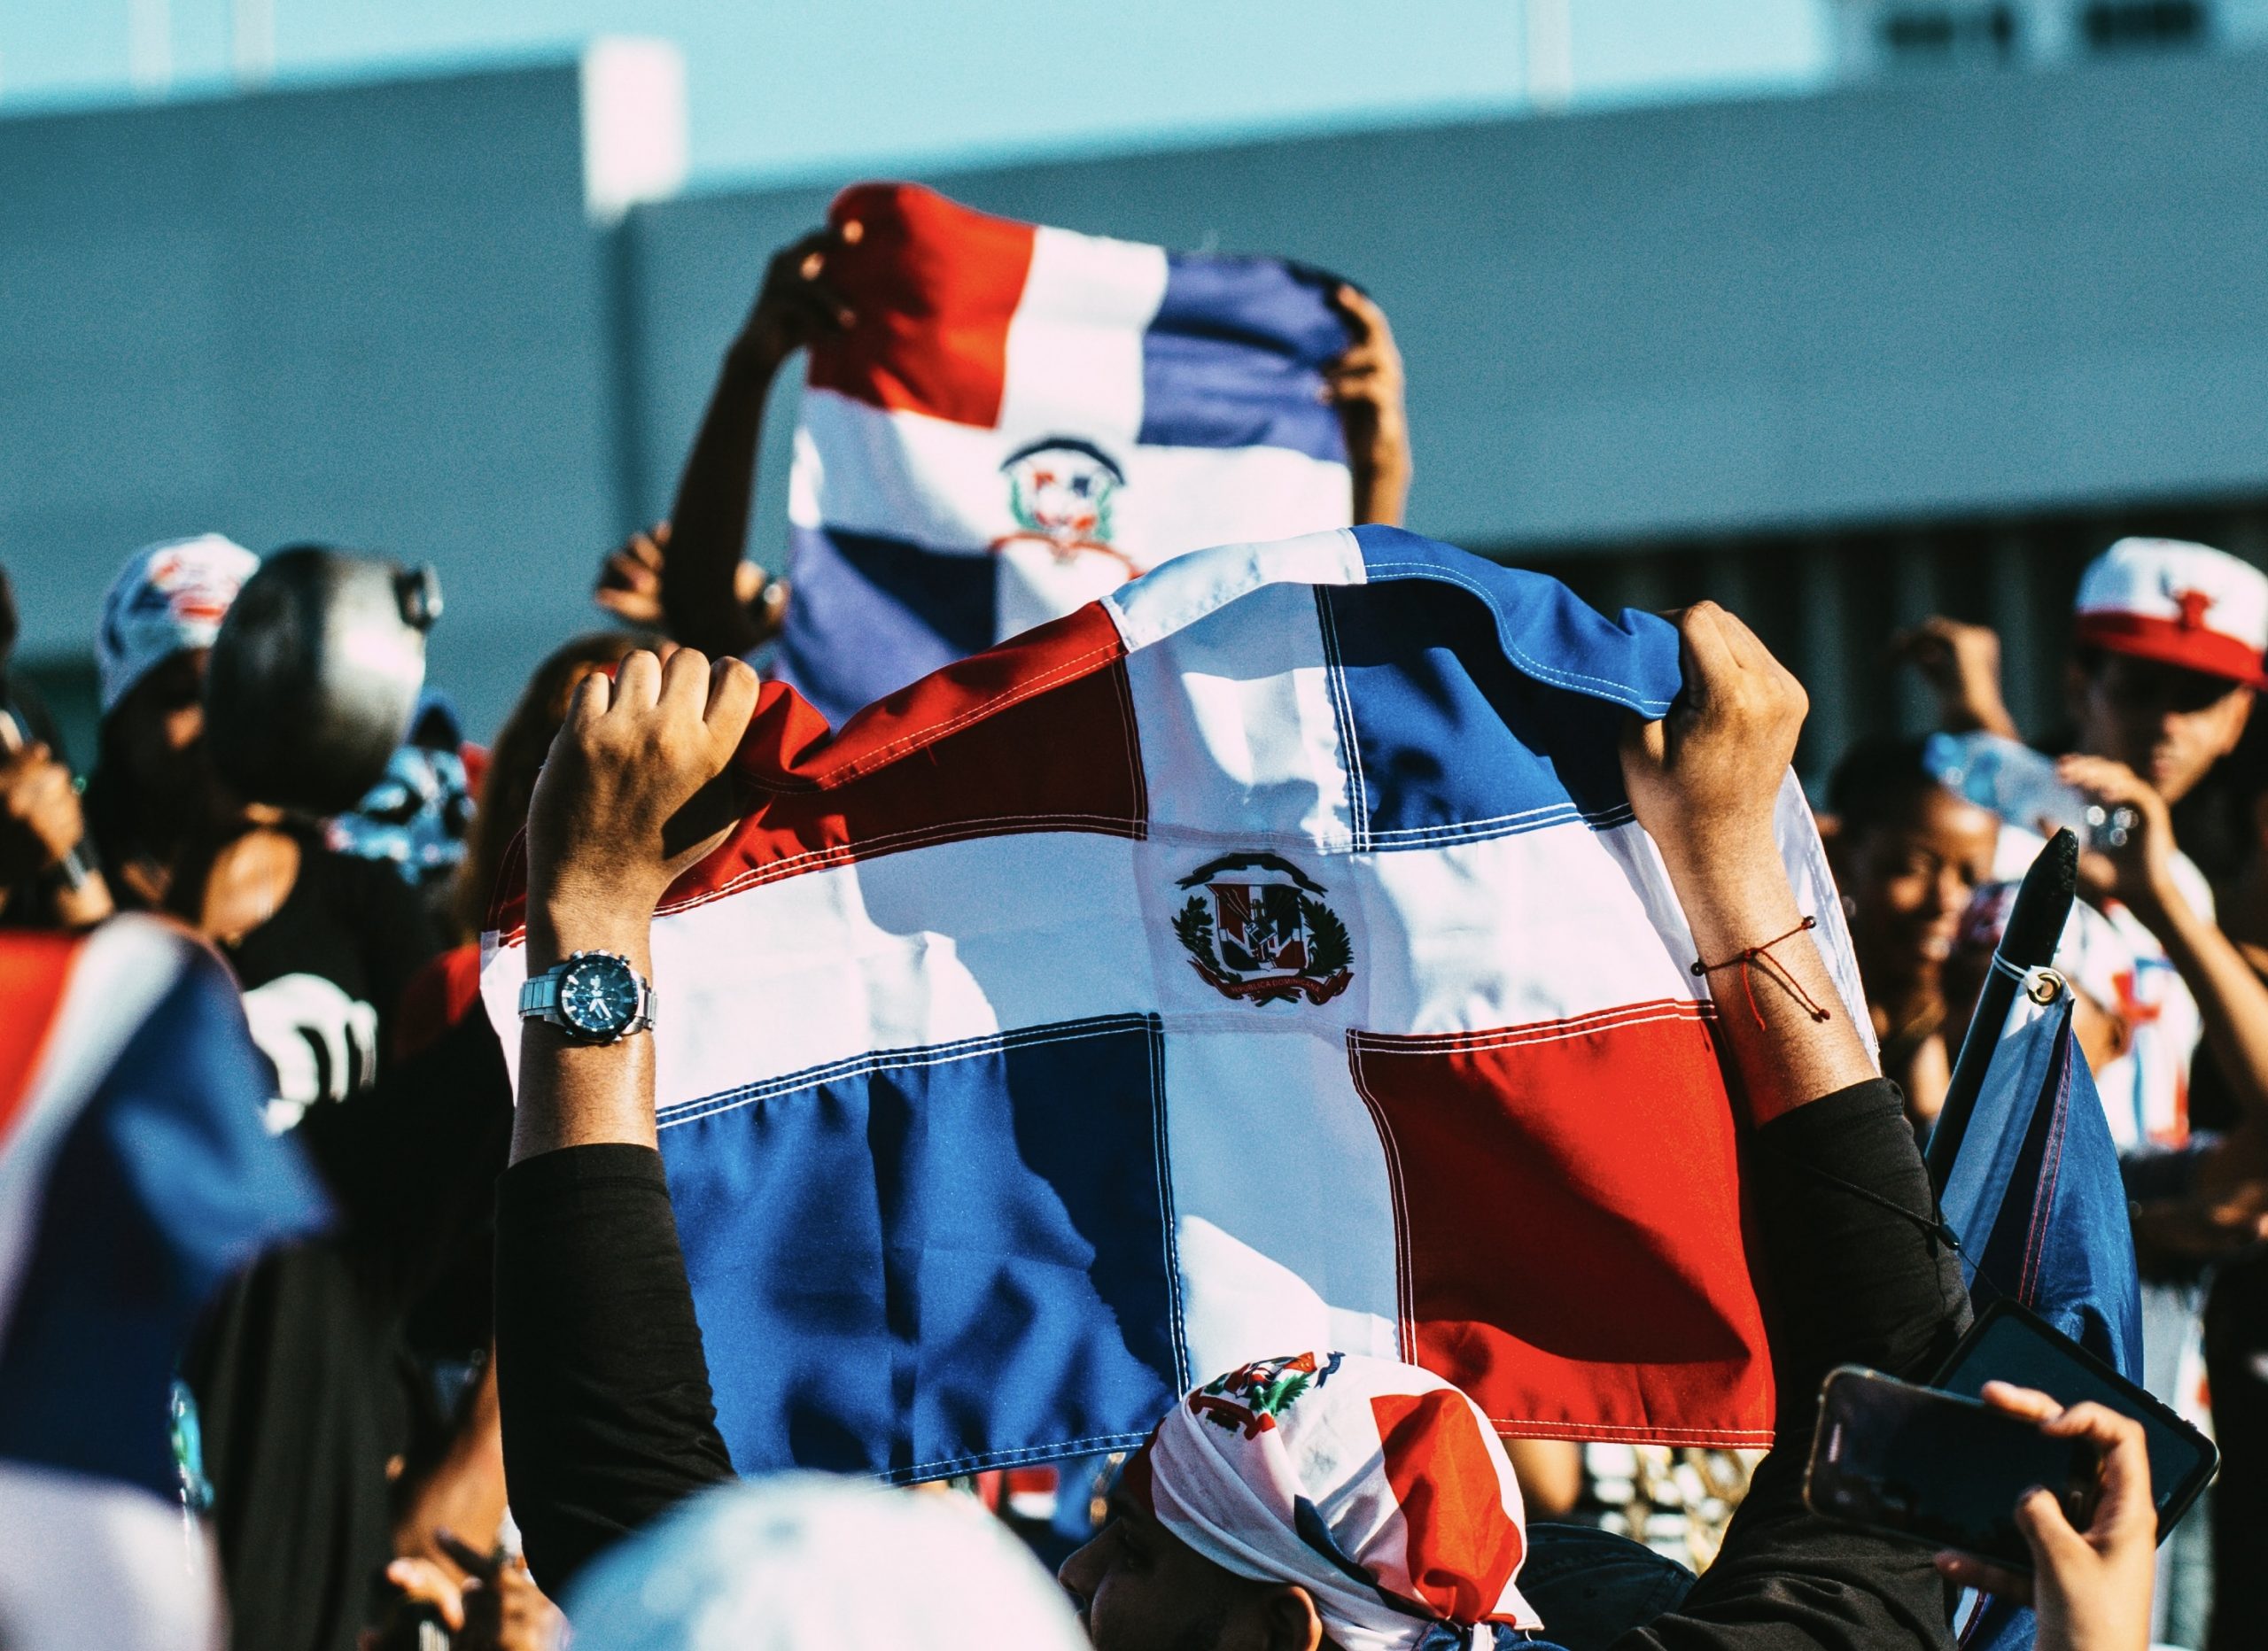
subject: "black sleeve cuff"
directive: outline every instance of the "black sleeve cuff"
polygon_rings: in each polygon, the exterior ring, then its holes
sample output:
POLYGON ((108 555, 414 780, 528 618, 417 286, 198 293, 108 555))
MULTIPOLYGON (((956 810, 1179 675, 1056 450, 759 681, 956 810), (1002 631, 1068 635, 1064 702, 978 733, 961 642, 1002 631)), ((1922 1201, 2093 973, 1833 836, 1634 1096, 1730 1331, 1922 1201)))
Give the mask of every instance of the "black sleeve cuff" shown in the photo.
POLYGON ((659 1151, 641 1145, 610 1143, 565 1147, 530 1157, 509 1167, 498 1182, 499 1216, 508 1208, 524 1212, 532 1205, 539 1214, 543 1205, 555 1198, 571 1198, 577 1190, 596 1185, 650 1186, 666 1194, 666 1180, 659 1151))
POLYGON ((1969 1298, 1959 1260, 1947 1238, 1896 1084, 1877 1078, 1847 1088, 1783 1115, 1756 1130, 1750 1156, 1751 1198, 1771 1336, 1782 1438, 1810 1431, 1821 1382, 1839 1363, 1860 1363, 1908 1379, 1925 1377, 1943 1358, 1969 1320, 1969 1298))

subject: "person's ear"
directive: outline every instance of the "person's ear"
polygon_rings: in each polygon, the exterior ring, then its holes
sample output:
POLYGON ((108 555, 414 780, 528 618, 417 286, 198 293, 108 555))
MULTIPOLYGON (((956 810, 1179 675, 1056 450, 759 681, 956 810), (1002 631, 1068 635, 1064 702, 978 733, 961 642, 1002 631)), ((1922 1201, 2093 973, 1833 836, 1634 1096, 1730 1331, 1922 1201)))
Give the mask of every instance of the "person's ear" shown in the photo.
POLYGON ((1325 1643, 1323 1626, 1310 1593, 1298 1585, 1286 1585, 1271 1590, 1262 1603, 1262 1617, 1266 1651, 1320 1651, 1325 1643))

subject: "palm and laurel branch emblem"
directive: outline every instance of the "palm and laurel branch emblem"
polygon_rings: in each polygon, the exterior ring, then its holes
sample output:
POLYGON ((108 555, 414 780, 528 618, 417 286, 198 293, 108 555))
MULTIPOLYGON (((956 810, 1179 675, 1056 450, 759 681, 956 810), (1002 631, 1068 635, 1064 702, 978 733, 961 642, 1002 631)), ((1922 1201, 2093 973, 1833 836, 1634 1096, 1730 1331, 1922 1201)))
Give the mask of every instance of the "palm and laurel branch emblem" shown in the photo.
POLYGON ((1317 1006, 1340 995, 1352 981, 1352 942, 1346 925, 1322 898, 1327 890, 1277 855, 1256 853, 1221 857, 1179 880, 1179 886, 1194 891, 1171 919, 1175 933, 1200 976, 1226 996, 1262 1004, 1304 1000, 1317 1006), (1222 932, 1225 911, 1231 945, 1223 946, 1222 932))
POLYGON ((1204 895, 1193 895, 1174 917, 1173 923, 1177 935, 1195 958, 1210 958, 1213 955, 1213 923, 1209 902, 1204 895))
POLYGON ((1301 912, 1307 923, 1312 942, 1309 951, 1309 967, 1314 973, 1329 977, 1347 969, 1352 959, 1351 940, 1344 923, 1320 900, 1302 895, 1301 902, 1301 912))

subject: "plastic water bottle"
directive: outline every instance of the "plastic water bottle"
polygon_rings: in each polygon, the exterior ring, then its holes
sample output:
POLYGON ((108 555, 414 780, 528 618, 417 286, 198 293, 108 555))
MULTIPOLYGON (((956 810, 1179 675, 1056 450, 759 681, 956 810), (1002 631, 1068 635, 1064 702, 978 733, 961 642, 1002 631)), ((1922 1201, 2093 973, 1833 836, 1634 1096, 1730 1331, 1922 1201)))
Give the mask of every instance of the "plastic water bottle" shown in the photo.
POLYGON ((2105 807, 2059 779, 2054 760, 2013 740, 1981 731, 1964 734, 1936 733, 1924 743, 1922 766, 1953 793, 2026 830, 2052 833, 2067 827, 2095 849, 2124 847, 2139 818, 2134 810, 2124 805, 2105 807))

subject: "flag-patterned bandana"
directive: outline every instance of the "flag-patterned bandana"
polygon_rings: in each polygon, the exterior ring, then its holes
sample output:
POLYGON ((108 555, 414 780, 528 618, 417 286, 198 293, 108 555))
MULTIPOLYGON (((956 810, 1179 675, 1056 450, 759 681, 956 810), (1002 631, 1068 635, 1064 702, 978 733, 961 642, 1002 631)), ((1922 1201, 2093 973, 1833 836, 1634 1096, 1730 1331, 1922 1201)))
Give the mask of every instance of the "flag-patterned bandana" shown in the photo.
POLYGON ((1356 1354, 1310 1353, 1249 1363, 1191 1392, 1169 1412, 1125 1473, 1125 1489, 1179 1539, 1234 1575, 1301 1586, 1310 1593, 1332 1639, 1345 1651, 1417 1651, 1442 1644, 1491 1646, 1495 1624, 1533 1630, 1541 1622, 1514 1585, 1526 1548, 1521 1494, 1501 1443, 1472 1402, 1454 1385, 1418 1367, 1356 1354))

